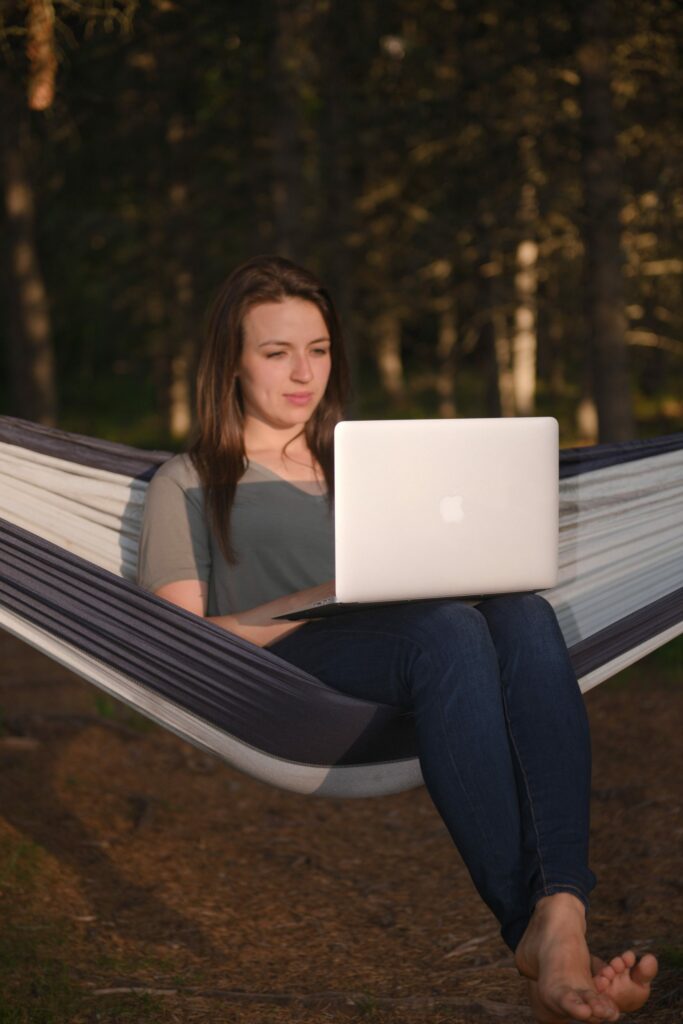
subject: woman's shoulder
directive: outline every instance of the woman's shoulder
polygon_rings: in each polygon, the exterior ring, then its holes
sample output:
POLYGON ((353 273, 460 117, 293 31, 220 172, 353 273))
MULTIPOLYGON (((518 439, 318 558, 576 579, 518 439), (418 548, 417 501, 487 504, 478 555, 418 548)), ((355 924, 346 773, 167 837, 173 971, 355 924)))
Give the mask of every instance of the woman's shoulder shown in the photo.
POLYGON ((174 456, 160 466, 152 480, 168 480, 173 482, 185 491, 197 488, 201 486, 199 475, 189 453, 182 453, 174 456))

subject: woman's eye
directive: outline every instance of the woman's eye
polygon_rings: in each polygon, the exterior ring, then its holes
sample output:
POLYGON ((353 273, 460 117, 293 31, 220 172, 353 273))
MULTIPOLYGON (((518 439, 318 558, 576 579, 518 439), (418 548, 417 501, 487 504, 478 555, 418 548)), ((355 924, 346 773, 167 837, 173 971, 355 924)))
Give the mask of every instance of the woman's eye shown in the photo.
POLYGON ((314 349, 314 352, 319 355, 328 355, 330 351, 328 348, 317 348, 319 349, 314 349))
POLYGON ((268 353, 266 357, 266 358, 270 359, 282 356, 285 354, 283 351, 274 351, 276 352, 268 353))

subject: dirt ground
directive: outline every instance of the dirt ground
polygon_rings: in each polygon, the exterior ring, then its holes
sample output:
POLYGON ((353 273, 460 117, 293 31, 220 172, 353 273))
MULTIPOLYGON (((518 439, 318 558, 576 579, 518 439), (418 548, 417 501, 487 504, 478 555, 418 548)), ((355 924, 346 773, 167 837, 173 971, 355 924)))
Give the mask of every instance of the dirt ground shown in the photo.
MULTIPOLYGON (((388 798, 343 801, 295 796, 253 781, 133 714, 9 635, 0 632, 0 907, 0 1024, 59 1024, 64 1021, 302 1024, 360 1021, 378 1024, 527 1022, 523 986, 489 912, 481 903, 424 788, 388 798)), ((594 749, 592 865, 599 879, 590 919, 591 946, 603 956, 627 947, 657 952, 663 969, 648 1007, 629 1019, 640 1024, 670 1024, 683 1020, 683 693, 679 670, 651 658, 587 695, 594 749)))

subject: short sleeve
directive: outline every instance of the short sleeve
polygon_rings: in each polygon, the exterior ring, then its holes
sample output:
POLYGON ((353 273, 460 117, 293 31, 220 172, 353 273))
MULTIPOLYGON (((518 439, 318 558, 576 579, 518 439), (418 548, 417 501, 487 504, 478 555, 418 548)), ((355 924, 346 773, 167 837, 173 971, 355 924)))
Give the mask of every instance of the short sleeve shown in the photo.
POLYGON ((146 590, 155 591, 166 584, 182 580, 198 580, 208 582, 211 572, 211 545, 205 518, 203 497, 200 486, 186 488, 161 469, 148 485, 139 547, 138 566, 138 584, 146 590))

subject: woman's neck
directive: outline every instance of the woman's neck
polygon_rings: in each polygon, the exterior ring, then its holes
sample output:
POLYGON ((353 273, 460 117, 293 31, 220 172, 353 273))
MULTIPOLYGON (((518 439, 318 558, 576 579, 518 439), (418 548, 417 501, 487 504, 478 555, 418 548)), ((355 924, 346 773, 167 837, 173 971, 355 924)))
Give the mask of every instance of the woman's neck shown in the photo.
POLYGON ((309 449, 303 427, 298 426, 293 430, 277 431, 272 428, 245 430, 244 435, 245 452, 248 460, 265 467, 281 477, 292 482, 313 482, 320 486, 324 483, 324 473, 309 449))
POLYGON ((282 458, 298 461, 310 462, 311 456, 304 430, 304 425, 297 425, 293 427, 279 430, 257 420, 246 420, 243 433, 244 445, 247 456, 255 461, 270 459, 278 460, 282 458))

